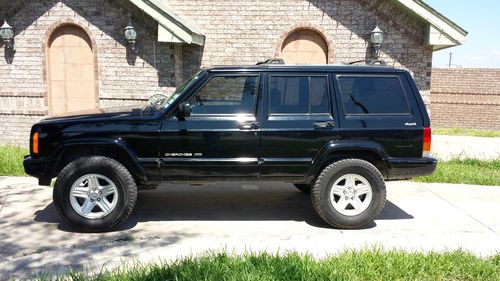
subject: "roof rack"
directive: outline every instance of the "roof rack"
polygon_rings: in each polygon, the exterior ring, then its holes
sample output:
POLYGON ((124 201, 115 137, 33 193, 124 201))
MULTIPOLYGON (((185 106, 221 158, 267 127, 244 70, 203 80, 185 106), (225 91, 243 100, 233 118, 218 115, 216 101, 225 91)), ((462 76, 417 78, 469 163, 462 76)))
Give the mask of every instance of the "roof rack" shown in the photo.
POLYGON ((281 58, 270 58, 272 59, 268 59, 265 61, 256 63, 256 65, 260 65, 275 64, 285 64, 284 60, 281 58))
POLYGON ((353 62, 343 63, 347 65, 352 65, 360 63, 365 63, 367 65, 374 65, 385 66, 387 65, 385 61, 381 60, 365 59, 366 60, 351 61, 353 62))

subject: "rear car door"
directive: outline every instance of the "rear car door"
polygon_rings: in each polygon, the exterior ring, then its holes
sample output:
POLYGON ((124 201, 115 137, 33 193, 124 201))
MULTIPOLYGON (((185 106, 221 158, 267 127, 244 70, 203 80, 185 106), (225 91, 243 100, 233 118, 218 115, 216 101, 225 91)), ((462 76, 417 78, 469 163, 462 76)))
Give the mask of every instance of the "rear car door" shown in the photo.
POLYGON ((340 120, 342 127, 342 140, 350 140, 373 141, 381 145, 389 157, 420 157, 422 153, 422 141, 423 119, 411 88, 403 72, 376 72, 374 73, 336 73, 334 82, 336 91, 340 100, 339 107, 340 120))
POLYGON ((277 179, 292 182, 302 181, 314 157, 320 148, 331 140, 339 138, 339 131, 335 117, 332 96, 332 88, 329 72, 321 73, 269 72, 264 78, 265 91, 261 122, 261 177, 277 179))
POLYGON ((256 116, 259 88, 259 74, 252 73, 246 74, 217 73, 211 74, 183 100, 191 104, 192 114, 184 120, 180 120, 175 117, 163 121, 161 129, 160 146, 161 175, 163 180, 208 179, 252 178, 257 179, 259 175, 258 163, 260 136, 260 128, 256 116))

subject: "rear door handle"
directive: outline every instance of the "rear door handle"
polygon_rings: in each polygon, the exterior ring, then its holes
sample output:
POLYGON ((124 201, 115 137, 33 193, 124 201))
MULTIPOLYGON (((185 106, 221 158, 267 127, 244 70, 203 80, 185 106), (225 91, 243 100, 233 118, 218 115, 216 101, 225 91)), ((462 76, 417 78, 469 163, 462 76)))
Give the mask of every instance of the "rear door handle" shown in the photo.
POLYGON ((325 122, 315 122, 313 123, 313 127, 316 129, 326 129, 334 127, 334 122, 332 121, 327 121, 325 122))
POLYGON ((259 129, 260 127, 260 123, 258 122, 248 122, 246 123, 240 124, 239 129, 242 130, 246 130, 259 129))

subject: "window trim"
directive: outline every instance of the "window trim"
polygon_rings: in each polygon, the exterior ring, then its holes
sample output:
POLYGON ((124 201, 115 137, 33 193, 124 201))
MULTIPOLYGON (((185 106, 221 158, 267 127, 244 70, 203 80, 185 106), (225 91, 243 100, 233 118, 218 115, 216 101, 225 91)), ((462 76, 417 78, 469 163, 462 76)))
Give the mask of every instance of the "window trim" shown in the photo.
POLYGON ((249 116, 256 117, 258 108, 258 97, 261 91, 260 83, 261 79, 260 73, 222 73, 210 75, 199 85, 193 91, 183 102, 188 102, 202 89, 214 78, 219 77, 257 77, 256 86, 257 90, 254 99, 253 113, 192 113, 191 116, 194 117, 214 117, 221 116, 228 117, 249 116))
POLYGON ((343 112, 345 116, 359 117, 360 116, 414 116, 412 109, 408 100, 408 95, 406 90, 402 82, 399 74, 392 73, 386 74, 382 73, 364 74, 349 74, 343 73, 345 74, 335 74, 335 83, 336 83, 343 112), (347 113, 345 108, 344 101, 340 85, 339 78, 343 77, 354 78, 360 78, 358 77, 364 78, 368 77, 375 78, 397 78, 402 91, 403 95, 408 111, 405 113, 347 113))
POLYGON ((332 92, 330 88, 329 77, 329 73, 317 73, 312 74, 304 73, 269 73, 267 81, 267 117, 274 116, 288 116, 292 115, 299 116, 323 116, 328 115, 333 117, 332 102, 332 92), (306 78, 315 77, 322 77, 326 78, 325 82, 327 87, 328 112, 318 113, 311 113, 311 98, 309 93, 308 98, 308 113, 271 113, 271 97, 270 93, 271 85, 271 81, 272 77, 308 77, 306 78))

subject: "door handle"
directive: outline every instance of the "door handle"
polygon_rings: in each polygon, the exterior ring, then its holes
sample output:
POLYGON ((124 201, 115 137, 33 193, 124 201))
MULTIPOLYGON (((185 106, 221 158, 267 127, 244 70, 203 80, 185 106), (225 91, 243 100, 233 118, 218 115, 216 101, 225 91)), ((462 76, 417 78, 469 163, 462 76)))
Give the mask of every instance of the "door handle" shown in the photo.
POLYGON ((242 130, 246 130, 259 129, 260 127, 260 123, 258 122, 250 122, 246 123, 240 124, 239 129, 242 130))
POLYGON ((327 121, 325 122, 315 122, 313 123, 313 127, 316 129, 326 129, 334 127, 334 122, 332 121, 327 121))

